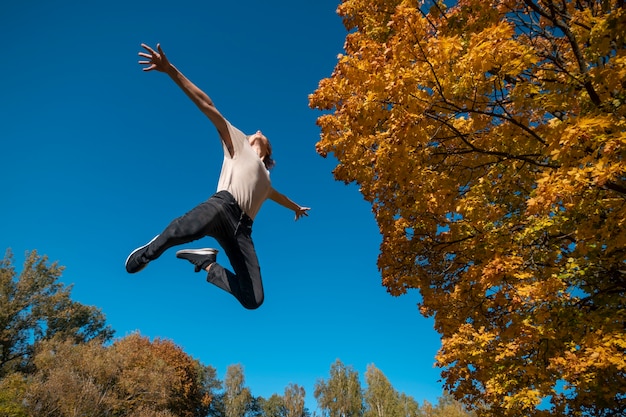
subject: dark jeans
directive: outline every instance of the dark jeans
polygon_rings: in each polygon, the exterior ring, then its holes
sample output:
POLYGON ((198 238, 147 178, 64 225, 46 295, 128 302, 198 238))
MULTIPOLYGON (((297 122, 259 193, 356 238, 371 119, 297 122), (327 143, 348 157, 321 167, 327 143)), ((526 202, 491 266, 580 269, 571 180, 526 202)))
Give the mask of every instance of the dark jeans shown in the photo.
POLYGON ((211 266, 207 277, 207 281, 232 294, 246 309, 256 309, 263 303, 264 294, 258 260, 251 237, 253 221, 241 209, 230 193, 226 191, 220 191, 184 215, 172 221, 148 246, 144 255, 147 259, 152 260, 156 259, 168 249, 174 246, 184 244, 208 236, 215 238, 229 259, 234 273, 215 263, 211 266))

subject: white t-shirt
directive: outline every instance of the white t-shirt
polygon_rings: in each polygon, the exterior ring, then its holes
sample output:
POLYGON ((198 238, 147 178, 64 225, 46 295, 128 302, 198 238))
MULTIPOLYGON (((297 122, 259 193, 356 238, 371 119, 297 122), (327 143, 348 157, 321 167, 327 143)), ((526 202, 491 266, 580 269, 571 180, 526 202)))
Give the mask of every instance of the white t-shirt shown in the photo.
POLYGON ((272 189, 269 173, 261 159, 250 145, 245 134, 227 122, 234 152, 232 158, 223 140, 224 159, 218 183, 217 191, 225 190, 231 193, 241 208, 250 218, 254 219, 264 201, 270 196, 272 189))

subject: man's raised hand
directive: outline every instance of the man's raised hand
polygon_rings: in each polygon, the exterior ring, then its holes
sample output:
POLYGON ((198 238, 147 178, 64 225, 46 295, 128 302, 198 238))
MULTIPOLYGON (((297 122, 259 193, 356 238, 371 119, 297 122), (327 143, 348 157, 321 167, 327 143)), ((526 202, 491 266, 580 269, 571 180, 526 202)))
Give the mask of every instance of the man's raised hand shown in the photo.
POLYGON ((140 52, 137 54, 141 57, 149 59, 147 60, 140 60, 139 64, 147 66, 143 68, 143 71, 150 71, 154 70, 158 71, 165 72, 170 64, 159 44, 157 44, 157 52, 149 46, 142 43, 141 45, 148 53, 144 52, 140 52))

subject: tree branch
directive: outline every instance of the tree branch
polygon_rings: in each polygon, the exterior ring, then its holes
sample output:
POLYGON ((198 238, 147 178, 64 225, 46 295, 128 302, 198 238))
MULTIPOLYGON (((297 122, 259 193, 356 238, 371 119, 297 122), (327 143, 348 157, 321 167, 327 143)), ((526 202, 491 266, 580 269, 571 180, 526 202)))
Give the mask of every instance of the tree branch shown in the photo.
MULTIPOLYGON (((561 21, 557 16, 557 11, 554 2, 549 2, 548 5, 550 8, 550 13, 540 7, 531 0, 524 0, 525 4, 534 11, 552 22, 555 27, 563 31, 564 34, 568 40, 577 62, 580 71, 584 78, 582 84, 588 93, 591 100, 596 106, 600 106, 602 102, 599 96, 593 87, 592 83, 587 77, 587 71, 581 50, 575 37, 568 26, 561 21)), ((565 15, 564 11, 558 14, 565 15)))
POLYGON ((557 168, 559 167, 548 163, 543 163, 523 155, 515 155, 510 153, 498 151, 493 151, 479 148, 466 139, 468 135, 461 132, 459 130, 446 120, 434 114, 431 114, 426 112, 425 115, 430 118, 444 124, 447 128, 456 133, 459 138, 472 150, 477 153, 501 157, 507 159, 512 159, 524 161, 536 166, 551 168, 557 168))

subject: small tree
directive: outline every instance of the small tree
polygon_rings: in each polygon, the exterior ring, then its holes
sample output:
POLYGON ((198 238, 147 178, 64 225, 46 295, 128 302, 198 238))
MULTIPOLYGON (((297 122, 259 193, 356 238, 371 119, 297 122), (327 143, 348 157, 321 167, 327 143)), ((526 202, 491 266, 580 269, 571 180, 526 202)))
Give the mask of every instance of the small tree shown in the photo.
POLYGON ((253 402, 253 398, 249 388, 245 386, 245 379, 243 367, 239 364, 237 364, 228 366, 224 381, 224 386, 225 390, 224 395, 224 405, 225 417, 242 417, 250 408, 253 402))
POLYGON ((7 249, 4 259, 0 261, 0 377, 16 370, 28 370, 28 364, 37 343, 57 337, 70 340, 76 343, 83 343, 94 339, 103 342, 110 340, 114 332, 105 322, 105 317, 99 309, 70 300, 71 287, 64 287, 58 280, 64 268, 55 263, 49 264, 46 256, 39 256, 35 250, 27 254, 22 271, 18 276, 13 265, 13 254, 7 249))
POLYGON ((366 410, 363 417, 398 417, 402 416, 403 408, 401 403, 399 393, 393 387, 389 381, 382 372, 371 363, 367 368, 365 375, 365 380, 367 385, 364 396, 366 410))
POLYGON ((259 398, 258 400, 263 417, 285 417, 285 406, 283 397, 277 394, 273 394, 269 399, 259 398))
POLYGON ((357 372, 350 366, 346 366, 338 358, 335 363, 331 365, 329 381, 322 380, 316 381, 314 395, 318 402, 318 406, 327 417, 360 417, 363 413, 363 395, 357 372))
POLYGON ((283 400, 285 411, 284 417, 305 417, 309 415, 309 413, 305 406, 305 389, 297 384, 291 383, 285 388, 283 400))

